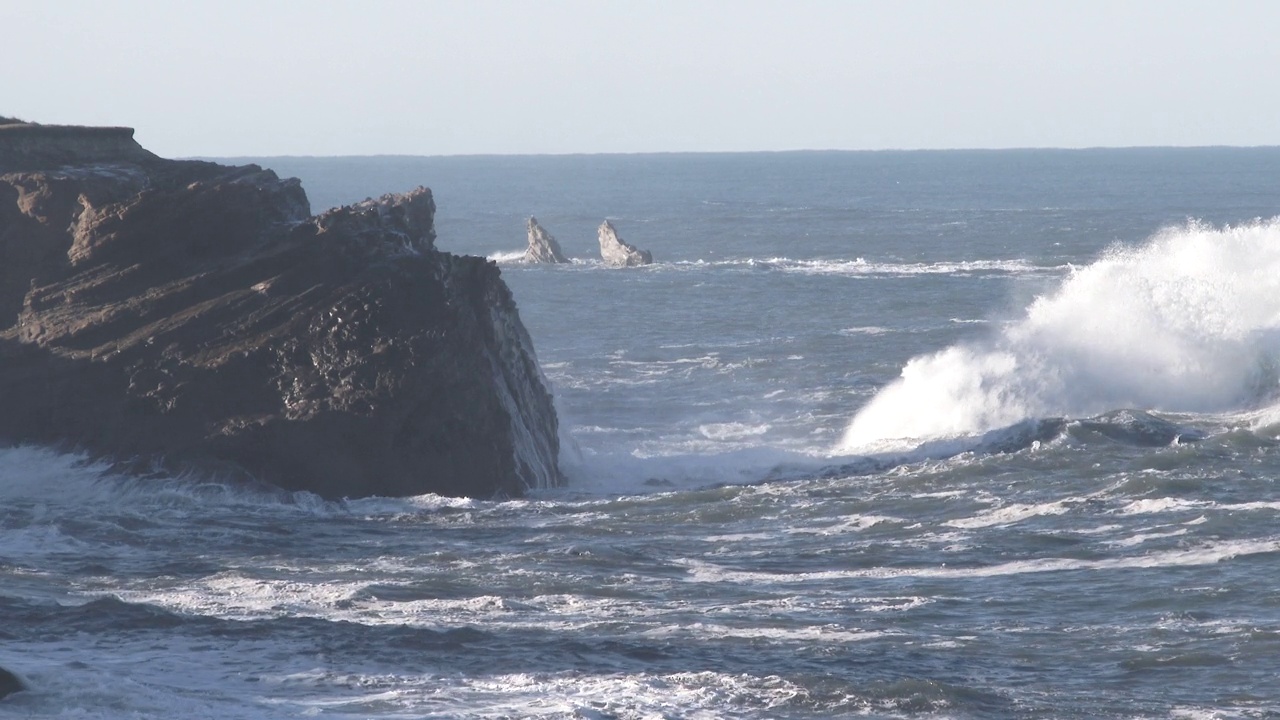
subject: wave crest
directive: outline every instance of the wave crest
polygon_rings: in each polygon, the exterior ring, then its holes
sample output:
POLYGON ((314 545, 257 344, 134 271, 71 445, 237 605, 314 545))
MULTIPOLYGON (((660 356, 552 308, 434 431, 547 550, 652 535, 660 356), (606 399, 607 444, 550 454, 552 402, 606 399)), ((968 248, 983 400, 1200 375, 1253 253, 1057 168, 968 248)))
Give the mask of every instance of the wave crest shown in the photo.
POLYGON ((1196 221, 1161 231, 1140 248, 1112 247, 1098 262, 1072 270, 1057 289, 1032 301, 1022 318, 999 327, 985 339, 909 360, 899 379, 882 389, 852 420, 838 449, 843 452, 912 444, 925 439, 974 435, 1037 417, 1087 417, 1120 408, 1199 413, 1224 412, 1256 406, 1275 396, 1280 352, 1280 218, 1218 228, 1196 221))

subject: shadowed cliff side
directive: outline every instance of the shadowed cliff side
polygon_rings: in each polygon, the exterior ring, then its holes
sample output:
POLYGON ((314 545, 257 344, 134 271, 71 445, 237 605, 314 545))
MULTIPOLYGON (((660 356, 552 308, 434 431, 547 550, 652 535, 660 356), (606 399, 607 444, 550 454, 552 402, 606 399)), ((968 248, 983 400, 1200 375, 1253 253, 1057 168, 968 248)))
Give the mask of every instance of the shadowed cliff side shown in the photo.
POLYGON ((530 341, 497 266, 480 258, 454 256, 434 249, 433 196, 425 187, 312 216, 300 183, 257 167, 159 159, 133 143, 131 130, 62 128, 51 134, 23 134, 45 126, 2 126, 0 144, 0 438, 61 444, 132 462, 251 478, 328 497, 435 493, 487 497, 560 484, 556 417, 530 341))

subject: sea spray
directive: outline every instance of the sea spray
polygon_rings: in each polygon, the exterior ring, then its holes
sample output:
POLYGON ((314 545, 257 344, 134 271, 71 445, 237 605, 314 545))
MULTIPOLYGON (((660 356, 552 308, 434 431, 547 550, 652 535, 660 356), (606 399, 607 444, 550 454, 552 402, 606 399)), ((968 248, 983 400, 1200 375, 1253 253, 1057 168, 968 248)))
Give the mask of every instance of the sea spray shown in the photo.
POLYGON ((1114 246, 1092 265, 1072 269, 1059 288, 1034 300, 1021 318, 996 328, 986 338, 909 360, 898 380, 881 390, 854 418, 837 450, 847 452, 914 444, 918 440, 977 434, 1027 419, 1056 416, 1081 417, 1124 408, 1179 412, 1221 412, 1257 406, 1276 393, 1276 358, 1280 353, 1280 218, 1218 229, 1197 221, 1160 231, 1140 248, 1114 246))

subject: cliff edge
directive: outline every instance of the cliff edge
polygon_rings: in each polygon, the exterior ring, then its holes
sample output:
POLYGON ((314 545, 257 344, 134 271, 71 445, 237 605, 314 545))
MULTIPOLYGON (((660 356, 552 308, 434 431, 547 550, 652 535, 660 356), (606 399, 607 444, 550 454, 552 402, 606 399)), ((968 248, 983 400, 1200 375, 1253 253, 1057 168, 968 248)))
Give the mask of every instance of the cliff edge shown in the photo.
POLYGON ((9 171, 101 163, 123 162, 149 164, 162 160, 143 148, 134 139, 134 129, 126 127, 101 127, 42 125, 22 122, 12 118, 0 117, 0 168, 9 171))
POLYGON ((331 497, 436 493, 491 498, 559 484, 557 420, 527 332, 495 263, 448 254, 434 248, 434 200, 426 187, 312 215, 301 184, 258 167, 160 159, 137 145, 130 129, 0 125, 0 439, 59 444, 136 465, 248 478, 331 497))

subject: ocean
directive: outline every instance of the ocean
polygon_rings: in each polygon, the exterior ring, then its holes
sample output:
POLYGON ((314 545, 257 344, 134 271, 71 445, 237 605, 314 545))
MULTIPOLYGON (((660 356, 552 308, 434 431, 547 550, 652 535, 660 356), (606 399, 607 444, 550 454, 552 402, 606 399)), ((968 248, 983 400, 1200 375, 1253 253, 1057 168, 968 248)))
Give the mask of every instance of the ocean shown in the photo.
POLYGON ((0 448, 0 663, 33 687, 0 703, 0 718, 128 718, 1243 718, 1280 717, 1280 218, 1280 148, 1208 148, 462 157, 242 158, 302 179, 315 210, 426 184, 436 193, 438 248, 495 259, 512 289, 557 402, 568 485, 520 499, 374 498, 336 502, 191 478, 117 476, 87 458, 32 446, 0 448), (600 265, 595 229, 607 217, 625 241, 653 252, 653 266, 613 270, 600 265), (529 266, 519 263, 529 215, 556 237, 573 264, 529 266))

